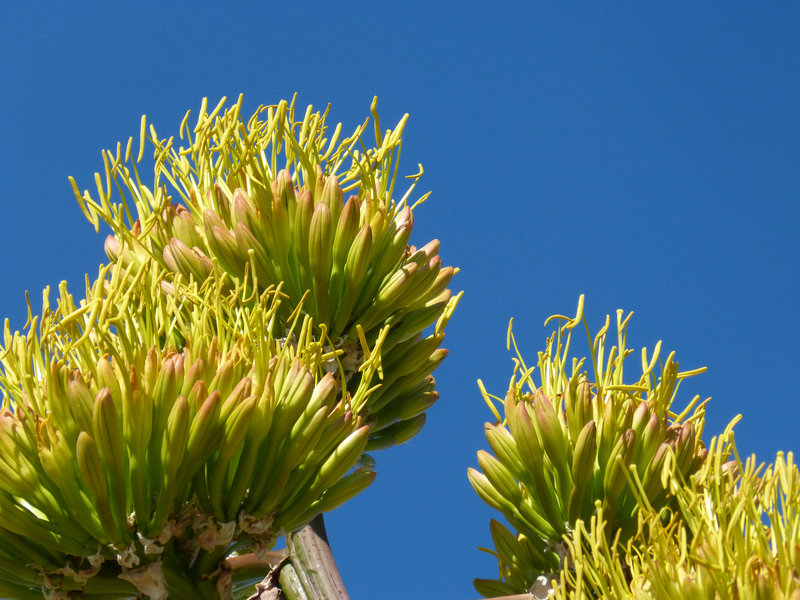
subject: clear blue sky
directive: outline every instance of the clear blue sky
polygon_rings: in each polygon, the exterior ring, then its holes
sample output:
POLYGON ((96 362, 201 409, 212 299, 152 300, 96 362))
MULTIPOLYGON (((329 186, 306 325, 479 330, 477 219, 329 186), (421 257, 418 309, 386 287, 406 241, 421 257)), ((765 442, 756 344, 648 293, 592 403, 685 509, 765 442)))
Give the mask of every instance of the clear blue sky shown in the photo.
POLYGON ((471 491, 465 475, 483 441, 483 422, 490 417, 474 382, 480 376, 492 392, 503 393, 512 369, 504 338, 511 315, 524 353, 533 358, 544 342, 543 318, 555 312, 572 312, 582 292, 593 327, 618 307, 635 310, 631 343, 677 350, 682 368, 708 365, 709 372, 684 388, 684 396, 712 396, 706 438, 742 412, 737 438, 742 451, 770 461, 778 449, 798 450, 800 331, 797 312, 800 234, 800 9, 796 3, 614 3, 586 3, 564 8, 545 2, 304 3, 59 3, 37 8, 34 3, 5 3, 0 10, 0 190, 0 205, 6 260, 1 263, 0 312, 19 328, 24 322, 24 290, 39 304, 40 290, 65 278, 75 286, 104 259, 102 241, 80 214, 66 179, 71 174, 85 187, 101 166, 100 149, 137 133, 142 112, 165 134, 175 131, 183 113, 203 99, 244 94, 249 109, 299 93, 300 104, 333 105, 333 118, 349 127, 362 121, 375 94, 386 126, 410 112, 404 155, 409 172, 422 162, 431 199, 417 212, 415 243, 440 238, 444 263, 462 267, 454 285, 467 291, 447 333, 451 355, 437 374, 441 396, 421 434, 405 446, 378 454, 379 476, 371 489, 327 518, 334 549, 353 600, 424 598, 467 600, 476 597, 471 579, 495 574, 495 563, 475 547, 490 544, 488 521, 493 514, 471 491))

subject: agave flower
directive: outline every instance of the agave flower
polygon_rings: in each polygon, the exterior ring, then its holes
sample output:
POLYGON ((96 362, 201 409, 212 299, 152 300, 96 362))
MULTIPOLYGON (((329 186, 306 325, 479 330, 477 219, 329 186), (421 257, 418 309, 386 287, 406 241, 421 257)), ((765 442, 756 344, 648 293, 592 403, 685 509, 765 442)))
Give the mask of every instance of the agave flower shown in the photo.
MULTIPOLYGON (((277 340, 271 333, 284 298, 274 289, 255 297, 247 279, 232 285, 211 278, 199 285, 163 271, 152 260, 137 267, 105 266, 78 306, 63 284, 55 311, 45 290, 42 315, 31 318, 27 333, 11 333, 6 325, 0 385, 3 397, 0 438, 0 591, 11 598, 56 597, 78 590, 88 598, 124 598, 141 593, 154 598, 207 596, 228 598, 238 575, 220 567, 231 553, 269 550, 278 536, 301 527, 315 515, 334 508, 365 488, 375 478, 368 461, 359 464, 371 430, 363 415, 377 363, 366 365, 357 388, 347 393, 323 367, 332 354, 307 335, 310 319, 295 311, 295 343, 277 340)), ((380 347, 364 348, 364 353, 380 353, 380 347)))
MULTIPOLYGON (((575 318, 551 317, 563 321, 548 341, 546 351, 539 354, 538 369, 541 379, 537 387, 533 377, 534 368, 528 368, 518 349, 515 370, 503 403, 504 418, 494 404, 498 399, 481 390, 498 422, 486 424, 486 437, 493 454, 480 450, 477 460, 482 472, 470 468, 469 479, 480 498, 502 513, 517 532, 512 533, 498 522, 492 522, 492 534, 500 567, 500 580, 476 579, 475 586, 485 596, 523 593, 537 588, 546 596, 568 557, 566 543, 580 523, 588 523, 601 510, 607 536, 625 542, 636 530, 642 503, 655 510, 668 506, 671 494, 662 478, 664 470, 674 469, 686 479, 702 465, 707 453, 701 442, 705 404, 697 396, 678 415, 671 411, 680 381, 705 369, 679 373, 673 354, 669 354, 658 376, 654 372, 660 353, 660 342, 650 357, 642 349, 642 372, 635 384, 623 381, 623 364, 633 351, 625 346, 630 315, 617 311, 617 344, 607 352, 606 338, 610 318, 590 343, 595 377, 593 383, 582 369, 584 361, 569 357, 571 330, 582 321, 583 296, 575 318)), ((509 326, 508 345, 517 347, 509 326)))
POLYGON ((287 301, 278 314, 277 334, 286 336, 292 311, 298 305, 313 321, 312 336, 340 354, 336 365, 344 384, 358 387, 364 347, 381 343, 381 387, 370 395, 368 411, 374 419, 369 447, 375 449, 404 442, 421 430, 427 410, 438 397, 431 374, 448 353, 441 347, 445 326, 458 300, 447 287, 456 269, 442 266, 437 239, 418 249, 408 245, 414 221, 413 210, 427 195, 410 204, 411 193, 423 171, 410 177, 412 184, 399 200, 394 197, 405 116, 394 129, 383 132, 373 103, 376 146, 368 149, 363 142, 367 121, 342 140, 340 124, 330 133, 323 114, 309 107, 302 119, 296 119, 294 102, 259 108, 246 123, 240 118, 242 99, 223 112, 224 100, 208 114, 205 101, 193 129, 185 116, 178 135, 184 144, 176 148, 174 137, 160 139, 151 125, 149 139, 155 159, 155 178, 150 186, 143 184, 138 167, 146 151, 146 120, 142 119, 138 157, 132 156, 133 139, 129 139, 125 150, 104 151, 105 179, 97 173, 97 200, 71 183, 84 212, 96 227, 103 219, 114 232, 105 245, 109 258, 126 266, 139 264, 151 257, 171 271, 200 282, 212 276, 228 275, 230 281, 249 280, 256 293, 280 284, 287 301), (110 200, 112 188, 121 198, 116 204, 110 200))

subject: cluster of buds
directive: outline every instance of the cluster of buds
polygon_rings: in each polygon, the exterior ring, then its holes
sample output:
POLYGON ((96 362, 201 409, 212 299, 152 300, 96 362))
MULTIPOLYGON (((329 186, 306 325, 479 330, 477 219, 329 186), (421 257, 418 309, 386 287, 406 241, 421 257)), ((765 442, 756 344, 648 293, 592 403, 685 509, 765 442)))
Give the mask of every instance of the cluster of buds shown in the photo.
POLYGON ((382 135, 373 106, 377 147, 363 149, 363 125, 341 142, 338 126, 328 142, 324 114, 308 112, 295 122, 293 103, 259 108, 247 123, 240 121, 241 99, 221 114, 222 103, 209 113, 204 102, 195 128, 180 126, 189 147, 173 149, 173 138, 159 139, 151 125, 155 179, 148 189, 138 174, 147 143, 143 117, 138 157, 131 157, 133 142, 104 153, 105 181, 96 174, 98 201, 72 184, 84 213, 97 228, 103 219, 114 232, 105 242, 109 260, 77 304, 63 282, 55 309, 46 290, 40 316, 31 307, 25 333, 12 333, 7 323, 0 355, 0 595, 11 598, 48 598, 207 597, 232 598, 254 574, 232 572, 226 557, 267 551, 279 538, 362 492, 375 478, 374 461, 365 451, 401 444, 421 430, 427 410, 438 397, 431 373, 444 359, 444 329, 459 299, 446 288, 456 270, 442 266, 436 240, 419 249, 408 246, 413 220, 410 190, 397 202, 393 195, 403 124, 382 135), (118 204, 110 200, 112 185, 121 195, 118 204))
MULTIPOLYGON (((606 535, 623 543, 637 531, 639 507, 646 506, 656 511, 667 506, 672 497, 662 474, 673 471, 686 480, 703 464, 707 453, 700 440, 704 421, 704 403, 696 396, 679 415, 670 411, 680 380, 703 370, 679 373, 673 354, 667 358, 658 377, 653 373, 660 353, 660 344, 648 359, 646 348, 642 352, 642 374, 634 385, 623 382, 623 362, 633 351, 626 347, 627 327, 631 314, 617 313, 618 344, 605 354, 609 318, 594 340, 590 340, 595 376, 593 383, 582 369, 583 361, 569 358, 571 330, 582 321, 582 297, 576 318, 564 320, 548 341, 547 350, 539 355, 540 385, 534 383, 533 374, 517 351, 517 366, 504 402, 483 392, 498 421, 486 424, 486 436, 493 454, 479 450, 478 461, 481 471, 469 469, 469 480, 480 497, 504 516, 517 531, 514 535, 498 522, 491 526, 500 568, 499 580, 478 579, 475 583, 479 592, 488 597, 523 593, 541 585, 546 590, 568 559, 565 542, 580 523, 588 523, 600 509, 604 517, 606 535), (495 406, 495 400, 503 403, 504 419, 495 406)), ((509 347, 516 344, 509 327, 509 347)))
POLYGON ((303 120, 295 123, 293 103, 259 109, 246 125, 240 120, 241 100, 217 118, 219 107, 206 116, 204 108, 193 131, 183 122, 181 135, 191 146, 173 149, 173 138, 160 139, 150 127, 157 160, 153 190, 142 184, 130 151, 103 154, 107 165, 105 186, 98 182, 99 202, 75 189, 77 198, 93 222, 103 219, 114 231, 105 244, 108 257, 127 266, 155 258, 163 267, 198 282, 226 275, 232 282, 249 276, 256 293, 281 283, 287 306, 279 316, 285 330, 293 307, 302 304, 302 312, 312 318, 319 338, 341 351, 337 365, 348 383, 358 385, 361 345, 381 343, 382 385, 371 397, 370 411, 376 420, 371 436, 371 450, 405 442, 423 427, 426 411, 438 398, 431 375, 448 353, 442 347, 444 328, 458 300, 447 287, 456 269, 442 266, 437 239, 418 249, 409 245, 414 219, 408 191, 399 202, 392 199, 405 117, 396 128, 382 134, 373 103, 377 147, 361 154, 355 147, 361 139, 364 125, 339 143, 339 128, 328 142, 324 114, 307 112, 303 120), (111 204, 106 197, 113 184, 128 191, 120 205, 111 204), (119 217, 134 213, 140 216, 132 222, 119 217), (337 174, 348 157, 351 167, 337 174), (174 203, 170 191, 181 200, 174 203))

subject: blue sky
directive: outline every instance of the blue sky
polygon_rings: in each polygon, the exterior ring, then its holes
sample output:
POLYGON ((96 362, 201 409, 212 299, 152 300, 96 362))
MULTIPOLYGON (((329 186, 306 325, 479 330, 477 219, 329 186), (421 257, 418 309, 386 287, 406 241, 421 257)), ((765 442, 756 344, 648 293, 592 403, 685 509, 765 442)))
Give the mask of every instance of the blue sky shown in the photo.
POLYGON ((494 562, 475 547, 490 544, 488 523, 493 514, 471 491, 465 475, 483 441, 483 424, 490 416, 474 383, 479 376, 493 392, 503 393, 513 366, 504 345, 508 319, 513 316, 522 352, 533 359, 545 340, 544 318, 555 312, 572 313, 582 292, 593 328, 617 308, 634 310, 630 344, 676 349, 683 369, 707 365, 710 371, 683 388, 684 399, 711 396, 706 438, 740 412, 745 417, 736 429, 740 450, 770 461, 779 449, 798 451, 800 331, 797 314, 800 232, 800 9, 794 3, 576 3, 566 8, 543 2, 440 3, 409 1, 402 3, 351 2, 294 4, 246 3, 64 3, 42 7, 5 4, 0 9, 0 190, 0 213, 7 259, 1 263, 0 314, 21 328, 25 318, 24 290, 38 306, 42 287, 67 279, 75 290, 104 258, 101 241, 76 206, 66 179, 71 174, 85 187, 101 165, 100 150, 137 133, 142 112, 165 135, 174 131, 187 108, 243 92, 248 109, 299 93, 299 104, 333 105, 332 118, 350 127, 362 121, 375 94, 385 126, 410 112, 404 152, 408 172, 424 164, 423 188, 434 193, 417 214, 414 242, 440 238, 444 262, 462 268, 453 285, 467 291, 447 333, 451 354, 437 374, 441 396, 421 434, 405 446, 378 454, 379 477, 369 490, 326 518, 333 548, 353 600, 423 598, 466 600, 476 597, 471 579, 495 574, 494 562))

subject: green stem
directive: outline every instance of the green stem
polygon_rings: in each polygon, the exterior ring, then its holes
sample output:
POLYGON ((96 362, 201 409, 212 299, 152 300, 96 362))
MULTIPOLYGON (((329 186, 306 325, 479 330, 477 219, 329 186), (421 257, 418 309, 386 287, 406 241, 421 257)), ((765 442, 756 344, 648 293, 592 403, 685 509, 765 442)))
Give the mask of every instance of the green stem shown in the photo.
POLYGON ((287 548, 292 558, 291 563, 294 571, 308 598, 312 600, 350 600, 332 554, 328 541, 322 513, 313 519, 308 525, 299 531, 287 536, 287 548))
POLYGON ((223 564, 224 568, 229 569, 234 572, 234 580, 250 579, 269 571, 279 565, 286 555, 285 551, 279 550, 277 551, 269 551, 265 555, 261 556, 251 553, 232 556, 227 558, 223 564))

